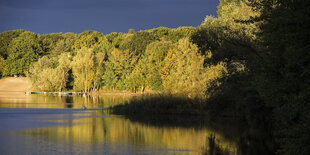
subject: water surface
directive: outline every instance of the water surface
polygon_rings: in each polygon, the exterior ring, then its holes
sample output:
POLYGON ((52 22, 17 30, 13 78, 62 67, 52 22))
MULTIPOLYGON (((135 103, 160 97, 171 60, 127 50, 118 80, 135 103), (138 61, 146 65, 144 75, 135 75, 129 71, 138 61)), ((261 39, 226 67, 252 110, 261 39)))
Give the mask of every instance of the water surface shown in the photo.
POLYGON ((199 117, 187 116, 121 116, 109 114, 106 108, 111 105, 120 104, 130 98, 123 96, 109 96, 93 97, 69 96, 20 95, 14 99, 13 94, 19 92, 12 92, 11 97, 4 97, 0 95, 0 150, 1 154, 157 154, 254 154, 268 154, 270 152, 266 138, 261 134, 255 130, 250 130, 238 125, 225 121, 225 123, 213 123, 199 117), (91 110, 80 110, 82 104, 86 105, 91 110))

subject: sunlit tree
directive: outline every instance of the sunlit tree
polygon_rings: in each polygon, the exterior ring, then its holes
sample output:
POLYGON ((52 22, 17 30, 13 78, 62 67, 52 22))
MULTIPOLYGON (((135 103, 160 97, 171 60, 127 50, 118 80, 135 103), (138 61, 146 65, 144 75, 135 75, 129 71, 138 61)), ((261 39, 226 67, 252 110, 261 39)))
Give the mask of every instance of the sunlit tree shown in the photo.
POLYGON ((211 65, 204 69, 204 64, 205 58, 203 55, 199 54, 199 50, 197 46, 191 43, 188 38, 180 40, 175 54, 171 58, 169 54, 166 60, 168 62, 161 72, 163 76, 164 82, 164 86, 165 90, 173 94, 180 94, 185 95, 191 97, 205 97, 207 89, 211 82, 222 76, 225 72, 225 67, 222 63, 215 66, 211 65), (167 70, 169 72, 167 75, 167 70))
POLYGON ((58 58, 58 65, 56 69, 55 68, 56 76, 55 80, 57 88, 58 91, 62 91, 66 86, 66 84, 68 81, 68 79, 69 73, 68 73, 71 68, 71 55, 67 53, 62 53, 58 58))
POLYGON ((88 30, 89 31, 85 31, 78 35, 78 39, 74 42, 73 48, 75 52, 75 53, 84 47, 89 48, 93 48, 99 44, 104 37, 103 35, 96 31, 92 31, 88 30))
POLYGON ((62 33, 51 33, 47 34, 41 35, 39 37, 39 41, 45 54, 50 54, 53 49, 55 48, 58 41, 63 39, 63 37, 62 33))
POLYGON ((78 54, 74 57, 71 66, 72 64, 72 69, 74 77, 74 89, 78 91, 90 92, 91 89, 93 85, 93 83, 95 79, 95 64, 94 62, 95 56, 92 49, 86 48, 85 47, 83 48, 76 53, 78 54))
POLYGON ((146 69, 144 65, 145 65, 143 61, 144 61, 144 59, 140 59, 140 61, 136 64, 134 69, 133 70, 130 74, 131 75, 127 76, 126 81, 125 81, 127 89, 131 90, 131 91, 136 93, 139 90, 141 90, 141 93, 143 93, 147 85, 146 69))
POLYGON ((131 51, 127 50, 123 51, 116 48, 115 49, 111 51, 111 55, 105 65, 105 72, 103 76, 104 84, 106 87, 114 89, 116 88, 120 89, 124 89, 125 87, 125 81, 126 79, 130 74, 134 67, 137 62, 137 57, 131 51))
POLYGON ((96 53, 95 56, 94 61, 95 65, 94 66, 94 70, 95 74, 93 84, 93 91, 98 90, 99 90, 100 86, 104 85, 103 84, 103 82, 102 78, 104 74, 105 70, 106 54, 102 52, 98 52, 100 53, 96 53))
POLYGON ((147 70, 146 76, 147 74, 147 79, 149 87, 153 90, 162 90, 162 80, 159 72, 160 70, 163 66, 163 62, 168 52, 168 50, 174 48, 174 45, 169 41, 155 41, 147 46, 145 53, 145 60, 146 58, 145 64, 144 64, 147 70))

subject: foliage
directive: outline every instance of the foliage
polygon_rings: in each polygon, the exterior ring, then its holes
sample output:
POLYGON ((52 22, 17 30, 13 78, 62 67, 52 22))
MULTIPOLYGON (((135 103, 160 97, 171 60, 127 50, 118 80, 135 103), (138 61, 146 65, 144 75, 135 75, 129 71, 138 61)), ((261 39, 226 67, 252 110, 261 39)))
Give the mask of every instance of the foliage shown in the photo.
POLYGON ((148 114, 146 115, 155 114, 169 114, 188 115, 192 115, 203 114, 204 109, 202 104, 200 104, 201 100, 196 100, 183 97, 172 96, 168 95, 148 95, 137 98, 134 98, 131 100, 122 104, 111 107, 113 113, 118 114, 148 114))
POLYGON ((105 69, 105 64, 106 54, 101 52, 99 53, 97 53, 96 52, 94 61, 95 65, 94 64, 95 68, 94 67, 95 72, 93 84, 93 91, 98 90, 99 90, 99 88, 103 85, 102 82, 102 77, 104 73, 105 69))
POLYGON ((22 32, 18 37, 13 39, 10 44, 7 50, 9 54, 5 62, 6 66, 3 73, 5 76, 20 75, 24 75, 28 70, 31 63, 37 61, 44 53, 40 44, 39 45, 39 40, 37 35, 33 33, 29 32, 22 32))
POLYGON ((208 51, 214 51, 218 49, 219 48, 223 41, 222 37, 224 37, 223 32, 224 31, 228 28, 222 24, 222 23, 219 19, 212 17, 207 16, 202 24, 195 32, 191 37, 191 41, 197 45, 198 46, 201 53, 204 54, 208 51))
POLYGON ((63 54, 62 54, 58 57, 49 58, 45 56, 41 58, 36 62, 31 65, 30 68, 29 72, 26 74, 29 79, 32 83, 32 89, 38 90, 41 91, 61 91, 66 88, 66 84, 68 80, 68 72, 70 68, 70 62, 71 64, 70 55, 69 55, 65 53, 63 54))
POLYGON ((63 39, 63 37, 61 33, 49 33, 51 34, 47 34, 41 35, 39 37, 39 41, 41 45, 44 52, 44 53, 49 54, 50 54, 51 51, 55 48, 56 44, 58 41, 63 39))
POLYGON ((0 55, 0 78, 1 78, 5 67, 5 63, 4 58, 3 59, 0 55))
POLYGON ((162 79, 161 79, 159 71, 160 71, 164 64, 164 60, 168 52, 168 50, 174 48, 174 45, 169 41, 155 41, 148 45, 145 52, 145 67, 147 71, 146 73, 148 86, 153 90, 157 90, 156 91, 164 89, 162 87, 162 79))
POLYGON ((71 67, 70 65, 72 60, 71 59, 71 55, 70 55, 67 53, 62 53, 58 58, 58 65, 56 69, 56 72, 57 78, 54 79, 57 84, 57 89, 58 91, 62 91, 66 86, 66 84, 68 81, 69 73, 69 69, 70 71, 71 67))
POLYGON ((225 71, 225 67, 222 63, 215 66, 211 66, 204 68, 205 57, 198 53, 198 47, 190 42, 188 38, 184 39, 181 39, 178 44, 178 47, 175 53, 172 57, 169 56, 166 60, 168 64, 164 65, 172 67, 169 70, 168 75, 165 75, 163 85, 166 92, 174 94, 180 94, 191 97, 203 97, 206 95, 205 93, 208 87, 212 81, 222 77, 225 71), (172 59, 173 63, 171 65, 171 60, 168 59, 172 59))
POLYGON ((129 29, 128 32, 128 34, 134 34, 135 33, 135 29, 129 29))
POLYGON ((8 57, 9 53, 7 51, 8 48, 11 43, 12 40, 17 37, 22 33, 26 31, 24 30, 15 30, 11 31, 7 31, 0 33, 0 56, 4 58, 5 60, 8 57))
POLYGON ((95 80, 95 64, 94 59, 95 61, 95 56, 93 51, 92 49, 83 47, 83 48, 78 51, 76 56, 73 59, 72 64, 71 64, 74 77, 74 90, 88 92, 90 92, 91 89, 95 80))
POLYGON ((310 67, 308 63, 310 59, 309 54, 309 28, 310 24, 309 19, 309 12, 310 2, 302 0, 292 1, 281 0, 277 1, 267 0, 261 0, 255 1, 251 0, 251 5, 262 14, 252 20, 261 28, 261 32, 259 36, 261 40, 260 46, 265 47, 260 49, 266 58, 265 63, 255 69, 257 82, 255 85, 268 105, 274 109, 274 116, 276 133, 277 139, 280 144, 280 154, 310 154, 310 148, 304 146, 309 146, 310 137, 308 133, 310 130, 309 112, 310 108, 309 103, 309 82, 310 75, 308 71, 310 67))
POLYGON ((140 59, 140 60, 135 66, 133 70, 128 77, 127 77, 125 82, 126 84, 127 89, 128 89, 135 93, 139 90, 143 93, 147 85, 147 79, 146 74, 147 72, 143 62, 143 59, 140 59))
POLYGON ((159 28, 150 29, 152 30, 148 30, 146 31, 152 34, 153 37, 154 35, 155 40, 161 40, 163 38, 168 37, 168 32, 169 34, 170 29, 165 27, 157 27, 159 28))
POLYGON ((128 50, 134 52, 135 55, 143 54, 144 53, 147 46, 149 44, 155 40, 154 36, 153 36, 148 32, 141 31, 136 33, 135 33, 133 37, 122 45, 121 47, 120 45, 120 49, 124 50, 128 50))
POLYGON ((196 30, 196 28, 192 27, 179 27, 175 29, 170 29, 170 32, 169 30, 167 38, 171 41, 175 43, 179 41, 180 39, 188 37, 192 37, 191 36, 196 30))
POLYGON ((54 46, 50 52, 50 55, 53 56, 57 56, 61 54, 62 53, 67 52, 71 52, 72 54, 73 50, 73 46, 76 40, 77 40, 77 36, 75 34, 71 33, 66 33, 62 35, 63 39, 58 39, 58 41, 52 46, 54 46))
POLYGON ((103 76, 104 84, 107 88, 118 89, 125 89, 126 84, 125 83, 126 78, 129 76, 137 62, 137 58, 134 54, 134 53, 128 50, 123 51, 116 48, 115 49, 111 51, 111 55, 106 63, 106 67, 105 72, 103 76))
POLYGON ((99 52, 104 54, 105 56, 109 56, 111 50, 115 49, 114 48, 113 44, 106 40, 103 41, 98 44, 98 46, 94 47, 94 51, 95 53, 99 53, 99 52))
POLYGON ((124 34, 122 33, 113 32, 109 34, 106 36, 106 37, 109 42, 116 48, 119 48, 122 43, 124 38, 124 34))
POLYGON ((104 37, 103 36, 103 35, 96 31, 94 31, 88 30, 83 32, 78 35, 78 39, 74 42, 73 48, 75 52, 76 52, 83 48, 84 47, 89 48, 93 48, 99 44, 104 37))

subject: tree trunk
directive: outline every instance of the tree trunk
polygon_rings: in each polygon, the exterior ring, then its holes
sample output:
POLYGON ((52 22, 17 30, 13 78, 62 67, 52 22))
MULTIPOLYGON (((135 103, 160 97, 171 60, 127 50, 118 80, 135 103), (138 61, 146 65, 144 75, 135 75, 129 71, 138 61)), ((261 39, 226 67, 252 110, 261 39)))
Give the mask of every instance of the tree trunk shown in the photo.
POLYGON ((142 84, 141 89, 141 93, 144 93, 144 90, 145 88, 142 84))

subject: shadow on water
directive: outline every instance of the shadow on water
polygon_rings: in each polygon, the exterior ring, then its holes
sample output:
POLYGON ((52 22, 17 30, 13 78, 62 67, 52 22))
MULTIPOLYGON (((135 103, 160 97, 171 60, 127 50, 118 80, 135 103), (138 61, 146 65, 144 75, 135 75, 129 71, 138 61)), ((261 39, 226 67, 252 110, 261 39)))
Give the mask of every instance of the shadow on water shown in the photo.
POLYGON ((123 117, 133 122, 134 122, 151 126, 163 128, 169 128, 173 127, 190 129, 191 128, 198 130, 203 129, 207 129, 209 134, 205 138, 205 145, 201 148, 203 154, 210 155, 251 155, 269 155, 275 154, 273 140, 271 134, 267 128, 262 127, 259 129, 255 128, 250 128, 244 123, 239 121, 235 121, 230 119, 225 118, 214 120, 209 120, 201 116, 185 116, 165 115, 139 116, 127 115, 123 117), (232 142, 228 145, 225 145, 226 141, 232 142))
POLYGON ((29 154, 41 154, 47 152, 51 154, 63 153, 66 154, 104 154, 121 154, 125 152, 129 154, 144 154, 148 152, 151 154, 235 154, 272 154, 272 141, 267 130, 251 128, 244 124, 236 121, 220 119, 213 121, 197 116, 165 115, 121 116, 108 114, 106 111, 80 111, 81 104, 85 104, 88 109, 109 107, 116 104, 124 102, 127 98, 120 96, 89 97, 73 96, 50 96, 30 95, 21 100, 0 100, 0 108, 4 109, 1 117, 5 125, 17 130, 9 133, 0 131, 0 152, 4 152, 4 154, 22 154, 25 152, 29 154), (17 144, 22 149, 14 149, 17 144), (70 112, 78 109, 79 112, 70 112), (8 114, 10 110, 14 111, 8 114), (16 123, 14 122, 25 122, 23 123, 16 123))
POLYGON ((215 135, 214 134, 210 134, 207 138, 206 140, 208 145, 208 147, 204 147, 202 148, 203 152, 203 154, 208 155, 230 155, 230 151, 227 149, 221 148, 217 142, 216 141, 215 135))
MULTIPOLYGON (((39 122, 43 123, 41 127, 35 126, 20 130, 11 132, 8 134, 0 131, 0 151, 3 150, 5 154, 21 154, 25 152, 29 154, 40 154, 46 152, 52 153, 91 154, 124 154, 124 152, 131 154, 208 154, 212 155, 221 154, 230 154, 234 155, 239 154, 243 155, 250 154, 271 154, 269 144, 270 142, 266 133, 254 129, 250 129, 237 122, 224 120, 213 122, 200 117, 190 116, 160 116, 156 115, 150 116, 126 116, 110 115, 105 111, 90 111, 74 113, 68 112, 75 109, 67 109, 60 113, 58 109, 46 109, 46 111, 58 111, 54 114, 38 113, 37 115, 25 113, 19 115, 12 113, 15 117, 8 116, 2 119, 9 119, 8 122, 12 122, 13 126, 16 120, 28 121, 27 125, 35 125, 39 122), (20 149, 14 149, 16 144, 20 144, 20 149)), ((24 108, 23 111, 29 111, 24 108)))

